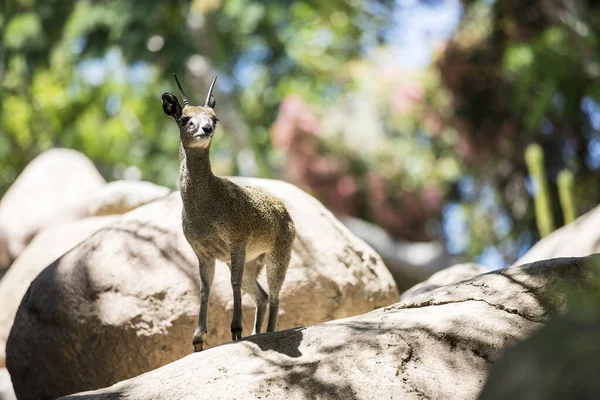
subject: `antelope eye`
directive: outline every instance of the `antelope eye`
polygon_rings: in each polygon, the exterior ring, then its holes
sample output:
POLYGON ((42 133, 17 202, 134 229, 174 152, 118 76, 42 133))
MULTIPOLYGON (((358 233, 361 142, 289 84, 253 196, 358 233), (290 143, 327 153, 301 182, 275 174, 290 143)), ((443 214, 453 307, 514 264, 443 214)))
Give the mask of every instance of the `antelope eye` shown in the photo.
POLYGON ((189 122, 190 118, 191 117, 183 116, 180 118, 180 122, 182 125, 186 125, 189 122))

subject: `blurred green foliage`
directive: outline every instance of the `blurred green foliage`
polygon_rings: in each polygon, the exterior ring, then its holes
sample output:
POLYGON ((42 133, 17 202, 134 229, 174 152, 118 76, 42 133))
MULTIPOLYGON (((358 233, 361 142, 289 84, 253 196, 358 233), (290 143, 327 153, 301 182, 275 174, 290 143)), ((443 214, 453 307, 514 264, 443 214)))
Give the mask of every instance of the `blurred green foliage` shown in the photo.
MULTIPOLYGON (((43 150, 56 146, 74 147, 89 156, 108 179, 120 178, 128 166, 137 166, 145 179, 171 186, 175 185, 177 173, 177 135, 173 125, 160 109, 160 94, 173 89, 172 72, 190 71, 186 85, 203 92, 205 88, 200 78, 209 79, 219 73, 225 94, 218 100, 235 113, 250 138, 245 143, 260 155, 256 157, 262 175, 270 175, 271 169, 267 163, 269 150, 268 129, 283 95, 292 91, 316 100, 327 88, 337 86, 329 78, 334 71, 361 51, 361 23, 377 28, 385 23, 381 16, 364 12, 360 2, 319 2, 197 1, 112 1, 108 2, 47 0, 2 1, 0 12, 0 114, 0 194, 4 192, 28 162, 43 150), (245 80, 236 82, 234 71, 245 80), (248 73, 241 73, 235 69, 246 69, 248 73), (317 40, 320 34, 327 40, 317 40)), ((237 132, 227 132, 227 121, 216 142, 215 163, 220 173, 236 173, 235 156, 229 150, 237 132)), ((379 5, 388 7, 384 0, 379 5)))
MULTIPOLYGON (((543 153, 543 171, 548 178, 547 197, 551 216, 558 226, 597 205, 600 198, 598 181, 600 166, 600 83, 600 56, 598 52, 600 25, 600 4, 575 0, 542 1, 532 0, 521 1, 499 0, 492 2, 474 0, 466 1, 462 23, 433 67, 441 72, 444 86, 451 92, 453 113, 443 123, 459 128, 459 134, 464 139, 463 156, 468 165, 464 167, 473 178, 475 188, 492 188, 493 210, 509 216, 511 229, 503 235, 493 232, 493 223, 483 230, 492 235, 482 235, 474 226, 479 222, 469 218, 471 240, 468 252, 473 256, 490 247, 497 249, 507 263, 511 262, 537 239, 536 231, 547 229, 536 225, 534 208, 529 206, 530 200, 541 188, 528 173, 524 151, 531 142, 539 143, 543 153), (558 193, 559 170, 572 173, 572 195, 570 200, 558 193), (565 204, 570 211, 561 212, 561 204, 565 204), (486 237, 485 241, 477 243, 479 237, 486 237)), ((457 191, 456 198, 470 210, 485 209, 485 198, 477 197, 466 203, 464 193, 457 191)))
MULTIPOLYGON (((177 72, 192 102, 200 102, 212 77, 218 74, 217 109, 222 122, 213 147, 213 165, 219 174, 254 174, 265 177, 282 175, 316 195, 337 213, 354 215, 377 222, 398 237, 427 241, 443 235, 448 243, 467 237, 448 247, 471 258, 493 247, 508 264, 536 240, 536 222, 531 200, 533 191, 524 157, 525 148, 534 141, 542 146, 552 214, 558 225, 563 221, 556 182, 559 170, 571 171, 574 196, 566 200, 576 216, 596 205, 600 196, 597 172, 600 168, 600 58, 599 54, 600 5, 578 1, 464 1, 462 21, 450 40, 438 46, 432 65, 423 71, 408 72, 400 66, 392 44, 395 12, 404 5, 390 0, 276 1, 230 0, 120 1, 0 0, 0 196, 29 162, 42 151, 57 146, 76 148, 90 157, 108 180, 122 178, 134 165, 144 179, 174 187, 177 180, 177 131, 159 107, 163 91, 176 91, 171 73, 177 72)), ((420 0, 433 8, 441 1, 420 0)))
POLYGON ((184 19, 180 12, 183 2, 124 2, 4 1, 0 13, 4 17, 0 26, 0 74, 2 78, 0 88, 0 169, 0 193, 4 192, 27 163, 39 153, 51 147, 60 146, 78 149, 90 157, 107 178, 121 177, 125 168, 131 165, 139 166, 146 178, 171 185, 178 166, 173 161, 178 137, 167 130, 167 120, 161 115, 158 101, 161 91, 170 87, 162 81, 163 70, 180 68, 181 64, 173 61, 182 59, 192 51, 188 32, 181 27, 184 19), (169 54, 158 57, 146 49, 147 36, 154 30, 161 31, 179 45, 169 47, 169 54))

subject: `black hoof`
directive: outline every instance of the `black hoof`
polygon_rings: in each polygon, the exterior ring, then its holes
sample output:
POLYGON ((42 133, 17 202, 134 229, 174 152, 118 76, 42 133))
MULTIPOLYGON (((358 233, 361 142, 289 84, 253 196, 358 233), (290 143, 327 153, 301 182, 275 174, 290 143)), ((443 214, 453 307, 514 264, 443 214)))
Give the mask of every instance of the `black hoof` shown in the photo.
POLYGON ((242 331, 240 330, 238 331, 232 331, 232 341, 234 341, 238 340, 242 338, 242 331))
POLYGON ((199 352, 203 350, 203 342, 198 342, 200 343, 194 343, 194 352, 199 352))

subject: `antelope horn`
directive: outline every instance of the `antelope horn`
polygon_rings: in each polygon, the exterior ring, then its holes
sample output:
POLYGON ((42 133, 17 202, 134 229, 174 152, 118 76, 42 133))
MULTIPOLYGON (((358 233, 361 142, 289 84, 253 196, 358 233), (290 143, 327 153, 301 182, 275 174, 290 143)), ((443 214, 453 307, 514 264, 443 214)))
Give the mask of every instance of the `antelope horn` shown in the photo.
POLYGON ((174 76, 180 91, 183 99, 184 106, 189 106, 189 102, 181 85, 175 73, 173 73, 174 76))
POLYGON ((216 75, 209 89, 205 102, 204 106, 206 107, 209 104, 211 96, 212 96, 212 92, 217 79, 217 77, 216 75))

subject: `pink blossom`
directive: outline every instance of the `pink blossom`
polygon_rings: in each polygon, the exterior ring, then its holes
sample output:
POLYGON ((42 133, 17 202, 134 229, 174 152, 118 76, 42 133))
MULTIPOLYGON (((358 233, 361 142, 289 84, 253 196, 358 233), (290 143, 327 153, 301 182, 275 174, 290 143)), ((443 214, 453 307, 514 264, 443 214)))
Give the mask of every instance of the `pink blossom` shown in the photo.
POLYGON ((409 80, 403 80, 394 87, 390 96, 391 107, 394 113, 398 115, 403 115, 407 113, 416 105, 421 103, 424 98, 425 92, 422 86, 415 81, 409 80))

